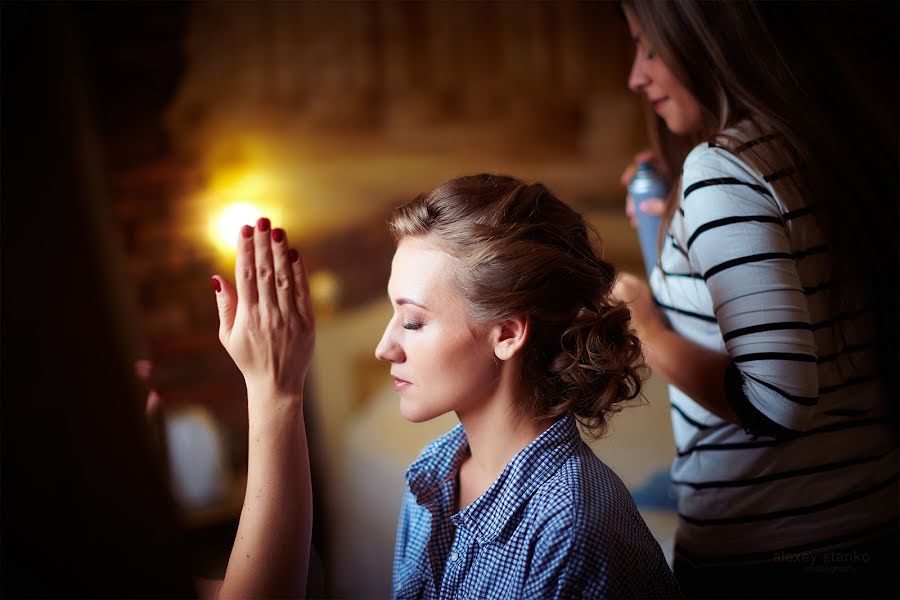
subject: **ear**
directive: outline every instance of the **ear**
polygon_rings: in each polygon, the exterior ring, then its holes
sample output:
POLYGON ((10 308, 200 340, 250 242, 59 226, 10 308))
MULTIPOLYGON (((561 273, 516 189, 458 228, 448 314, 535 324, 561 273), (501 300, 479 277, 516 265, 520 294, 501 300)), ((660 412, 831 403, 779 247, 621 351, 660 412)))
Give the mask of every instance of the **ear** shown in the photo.
POLYGON ((504 361, 512 359, 524 346, 529 334, 529 325, 527 317, 514 317, 516 318, 507 319, 500 322, 493 326, 491 336, 495 356, 499 359, 504 361))

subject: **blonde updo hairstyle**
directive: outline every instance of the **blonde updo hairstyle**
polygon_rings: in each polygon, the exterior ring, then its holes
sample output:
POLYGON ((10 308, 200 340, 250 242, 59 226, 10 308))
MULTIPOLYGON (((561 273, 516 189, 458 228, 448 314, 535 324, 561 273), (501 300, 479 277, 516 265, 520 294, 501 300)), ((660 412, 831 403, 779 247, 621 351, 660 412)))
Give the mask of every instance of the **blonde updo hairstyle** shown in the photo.
POLYGON ((647 374, 639 341, 630 327, 630 310, 610 296, 616 269, 600 257, 590 242, 589 231, 599 238, 582 216, 558 199, 542 184, 526 184, 512 177, 482 174, 454 179, 394 210, 388 223, 397 242, 407 237, 427 237, 460 262, 454 278, 474 323, 483 325, 514 317, 527 316, 530 333, 524 347, 521 376, 534 393, 523 401, 522 412, 538 420, 555 418, 567 413, 572 414, 596 437, 604 433, 609 416, 620 410, 625 402, 637 398, 647 374))

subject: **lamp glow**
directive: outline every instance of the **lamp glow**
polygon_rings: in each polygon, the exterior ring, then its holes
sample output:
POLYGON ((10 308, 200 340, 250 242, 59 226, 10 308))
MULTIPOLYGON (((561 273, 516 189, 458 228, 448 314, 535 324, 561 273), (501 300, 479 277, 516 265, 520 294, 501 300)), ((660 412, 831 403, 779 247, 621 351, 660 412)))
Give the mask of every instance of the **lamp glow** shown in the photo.
POLYGON ((231 204, 225 207, 214 221, 212 234, 216 246, 225 251, 233 251, 237 246, 237 241, 241 227, 246 224, 253 225, 262 215, 261 211, 252 204, 242 202, 231 204))

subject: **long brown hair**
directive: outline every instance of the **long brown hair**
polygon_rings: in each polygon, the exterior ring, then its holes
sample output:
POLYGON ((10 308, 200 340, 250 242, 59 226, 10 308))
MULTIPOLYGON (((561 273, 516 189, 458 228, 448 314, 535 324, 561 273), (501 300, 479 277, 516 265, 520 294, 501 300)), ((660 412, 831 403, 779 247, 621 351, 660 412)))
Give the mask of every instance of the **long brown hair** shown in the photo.
MULTIPOLYGON (((846 17, 846 12, 827 15, 828 8, 800 2, 802 9, 789 3, 726 2, 629 0, 646 40, 669 69, 696 98, 702 108, 703 126, 693 139, 674 136, 659 117, 652 115, 650 132, 664 171, 674 183, 663 222, 668 225, 677 207, 680 183, 677 176, 687 153, 696 142, 707 141, 733 148, 741 141, 722 137, 725 130, 740 125, 774 141, 748 148, 740 156, 763 175, 790 168, 790 175, 770 182, 781 198, 792 198, 812 209, 829 246, 829 257, 835 292, 831 296, 833 314, 863 303, 876 309, 879 323, 882 369, 893 397, 897 394, 898 294, 898 185, 896 91, 886 99, 894 106, 886 111, 873 111, 873 95, 859 94, 861 79, 849 77, 853 70, 840 56, 851 44, 834 38, 840 27, 828 29, 828 44, 814 34, 820 24, 846 17), (889 123, 878 123, 875 116, 894 115, 889 123)), ((896 69, 886 68, 883 74, 896 90, 896 69)))
POLYGON ((522 413, 540 421, 572 413, 592 434, 601 434, 610 415, 620 410, 624 402, 638 397, 648 373, 644 365, 640 342, 630 327, 630 309, 610 295, 616 272, 614 266, 601 258, 588 233, 596 233, 579 214, 557 198, 542 183, 527 184, 511 177, 484 174, 454 179, 400 207, 390 217, 390 227, 397 241, 407 237, 428 237, 461 262, 454 277, 474 324, 485 324, 506 318, 527 316, 530 334, 524 352, 521 376, 534 393, 521 401, 522 413))

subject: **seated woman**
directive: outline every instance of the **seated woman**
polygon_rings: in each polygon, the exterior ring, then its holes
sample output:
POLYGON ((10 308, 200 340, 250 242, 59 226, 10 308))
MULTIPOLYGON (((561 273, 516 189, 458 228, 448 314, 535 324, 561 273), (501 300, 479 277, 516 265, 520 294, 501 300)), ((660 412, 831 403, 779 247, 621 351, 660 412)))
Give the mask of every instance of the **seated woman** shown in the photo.
POLYGON ((428 446, 407 471, 408 484, 399 521, 394 561, 393 596, 399 598, 671 598, 680 595, 660 548, 648 530, 623 483, 581 440, 576 420, 590 432, 601 433, 610 415, 641 392, 641 346, 631 331, 629 310, 609 296, 615 277, 615 268, 594 253, 583 218, 539 184, 528 185, 509 177, 482 175, 454 179, 394 211, 390 224, 398 243, 388 289, 395 311, 376 350, 376 357, 389 362, 403 417, 418 423, 454 410, 461 424, 428 446))
MULTIPOLYGON (((672 598, 680 595, 660 548, 645 525, 623 483, 582 441, 575 421, 599 435, 611 415, 640 393, 642 362, 640 344, 631 331, 629 309, 609 296, 616 270, 594 253, 584 219, 539 184, 527 185, 508 177, 481 175, 453 180, 397 209, 390 223, 398 243, 388 288, 395 310, 375 354, 390 364, 403 416, 420 422, 454 410, 462 424, 426 448, 411 467, 396 541, 393 596, 400 598, 672 598)), ((308 561, 311 506, 308 457, 302 417, 303 384, 312 353, 315 328, 305 271, 296 251, 289 248, 285 233, 262 218, 255 229, 245 225, 237 250, 237 289, 219 275, 213 278, 220 315, 220 338, 247 380, 250 438, 247 495, 223 586, 209 591, 224 597, 301 595, 308 561)))

